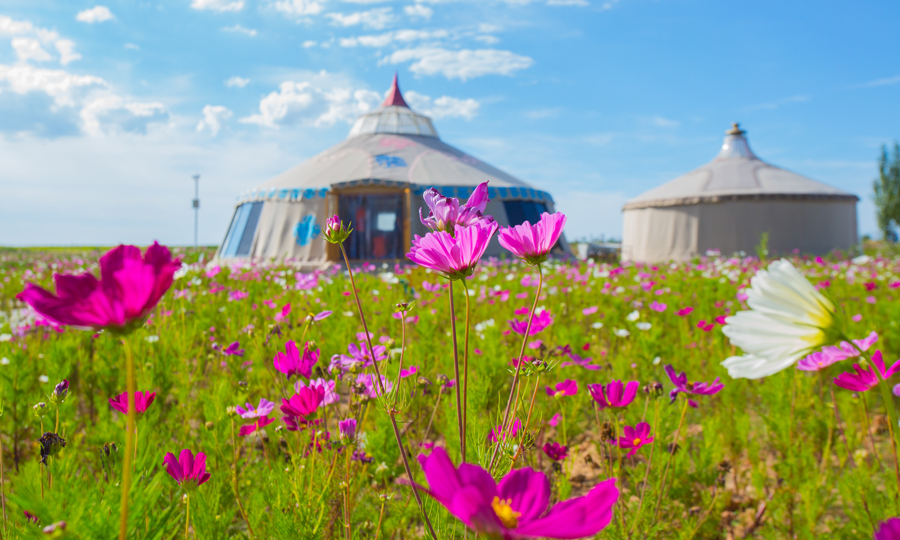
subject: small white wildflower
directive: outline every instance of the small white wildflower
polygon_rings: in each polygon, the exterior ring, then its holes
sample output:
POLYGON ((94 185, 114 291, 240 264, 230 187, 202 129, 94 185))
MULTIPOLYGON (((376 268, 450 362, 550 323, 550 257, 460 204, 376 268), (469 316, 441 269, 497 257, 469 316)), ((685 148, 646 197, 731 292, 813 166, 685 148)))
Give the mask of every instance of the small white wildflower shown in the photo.
POLYGON ((628 337, 630 334, 629 330, 623 329, 614 329, 614 333, 616 336, 624 338, 624 337, 628 337))
POLYGON ((385 462, 381 462, 376 468, 375 472, 377 473, 388 469, 388 468, 385 462))
POLYGON ((599 329, 603 327, 603 323, 601 322, 596 322, 591 325, 593 329, 599 329))
POLYGON ((342 312, 343 316, 350 317, 356 316, 354 315, 356 314, 352 311, 346 311, 342 312))
POLYGON ((148 343, 155 343, 159 341, 159 336, 157 335, 149 335, 151 336, 146 336, 145 339, 148 343))
POLYGON ((637 322, 635 326, 640 330, 645 331, 649 330, 652 326, 652 324, 648 322, 637 322))
POLYGON ((4 358, 0 359, 0 365, 7 365, 10 363, 10 359, 7 357, 2 357, 4 358))
POLYGON ((640 318, 640 312, 636 310, 629 313, 629 314, 626 318, 627 320, 632 322, 635 321, 640 318))
POLYGON ((625 287, 621 286, 619 286, 614 290, 616 294, 621 294, 625 292, 626 291, 625 287))
POLYGON ((2 333, 4 334, 0 334, 0 342, 6 342, 11 340, 12 339, 12 335, 8 333, 2 333))
POLYGON ((49 381, 49 377, 46 375, 43 375, 39 376, 39 381, 42 383, 48 383, 49 381))
POLYGON ((661 362, 661 357, 658 356, 654 358, 652 362, 653 365, 659 365, 661 362))

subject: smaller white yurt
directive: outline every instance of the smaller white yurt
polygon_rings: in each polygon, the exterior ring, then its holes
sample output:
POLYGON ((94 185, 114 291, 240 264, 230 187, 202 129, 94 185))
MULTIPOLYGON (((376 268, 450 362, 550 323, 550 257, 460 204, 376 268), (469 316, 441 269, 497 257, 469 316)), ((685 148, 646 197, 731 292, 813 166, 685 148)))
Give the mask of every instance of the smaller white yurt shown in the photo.
POLYGON ((857 196, 763 162, 751 150, 743 130, 733 124, 717 157, 707 164, 628 201, 624 207, 622 259, 641 262, 683 261, 713 249, 727 255, 738 252, 753 254, 764 233, 768 233, 768 250, 773 255, 788 253, 796 249, 807 254, 825 254, 834 249, 848 250, 857 244, 857 196))
MULTIPOLYGON (((230 226, 215 256, 221 259, 244 258, 257 260, 290 258, 304 266, 317 267, 339 259, 339 249, 323 240, 322 229, 328 216, 338 214, 345 224, 352 224, 354 232, 344 246, 350 259, 357 261, 383 261, 404 259, 414 235, 425 235, 428 231, 419 219, 419 209, 426 216, 429 211, 422 196, 428 188, 435 187, 442 195, 466 200, 480 183, 488 182, 489 202, 485 213, 494 217, 501 226, 537 222, 542 212, 554 212, 553 198, 549 194, 447 144, 440 139, 430 119, 411 110, 402 96, 395 75, 392 87, 381 107, 358 118, 346 140, 266 182, 240 196, 230 226)), ((486 252, 488 256, 499 256, 504 253, 495 236, 486 252)), ((571 254, 570 247, 561 237, 555 254, 571 254)))

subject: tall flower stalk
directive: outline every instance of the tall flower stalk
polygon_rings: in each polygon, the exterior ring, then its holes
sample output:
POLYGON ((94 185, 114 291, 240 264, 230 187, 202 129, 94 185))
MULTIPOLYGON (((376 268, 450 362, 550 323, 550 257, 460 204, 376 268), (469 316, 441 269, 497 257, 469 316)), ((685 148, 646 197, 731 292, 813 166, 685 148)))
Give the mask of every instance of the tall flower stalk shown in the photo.
MULTIPOLYGON (((368 347, 373 353, 373 365, 375 372, 376 383, 380 390, 380 395, 386 396, 387 394, 377 361, 374 357, 374 348, 371 342, 371 334, 368 329, 349 259, 343 245, 343 241, 347 239, 352 229, 347 229, 336 215, 327 220, 325 237, 329 242, 337 244, 341 251, 348 273, 351 286, 368 347)), ((437 540, 437 536, 429 519, 411 471, 395 416, 394 407, 388 407, 387 411, 390 419, 393 431, 409 482, 421 514, 432 538, 437 540)))
POLYGON ((449 286, 448 295, 449 303, 451 330, 451 337, 454 363, 456 402, 461 462, 465 462, 465 432, 464 417, 461 393, 461 388, 464 384, 460 375, 455 312, 453 296, 453 281, 451 280, 449 286))
POLYGON ((125 350, 126 364, 126 386, 128 405, 128 410, 126 418, 126 439, 122 478, 120 529, 120 540, 127 540, 127 523, 130 485, 132 474, 132 462, 135 449, 135 437, 136 415, 134 370, 132 352, 127 338, 123 338, 122 343, 125 350))

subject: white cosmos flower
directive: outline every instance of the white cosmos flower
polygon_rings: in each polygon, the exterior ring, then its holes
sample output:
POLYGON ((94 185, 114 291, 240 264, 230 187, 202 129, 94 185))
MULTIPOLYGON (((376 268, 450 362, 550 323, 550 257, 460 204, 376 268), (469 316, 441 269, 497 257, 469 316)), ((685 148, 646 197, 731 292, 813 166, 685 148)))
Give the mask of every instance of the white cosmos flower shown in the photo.
POLYGON ((649 330, 652 326, 652 324, 648 322, 637 322, 635 326, 640 330, 645 331, 649 330))
POLYGON ((734 345, 742 349, 745 355, 727 358, 722 364, 733 378, 743 378, 756 379, 768 376, 788 368, 812 349, 827 344, 835 326, 835 305, 818 291, 789 261, 783 259, 771 263, 767 270, 760 270, 751 280, 751 286, 746 291, 748 304, 751 309, 726 318, 723 332, 734 345))
POLYGON ((627 320, 632 322, 637 320, 640 316, 640 312, 636 310, 633 310, 626 318, 627 320))
POLYGON ((627 337, 631 334, 628 330, 624 329, 614 329, 614 334, 619 337, 623 338, 627 337))

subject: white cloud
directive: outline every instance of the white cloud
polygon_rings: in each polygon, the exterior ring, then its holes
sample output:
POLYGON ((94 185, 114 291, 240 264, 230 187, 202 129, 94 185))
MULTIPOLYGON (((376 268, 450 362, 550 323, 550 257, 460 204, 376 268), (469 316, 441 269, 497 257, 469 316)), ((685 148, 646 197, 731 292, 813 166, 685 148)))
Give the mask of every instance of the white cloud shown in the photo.
POLYGON ((675 120, 668 119, 660 116, 653 116, 645 119, 646 122, 651 124, 657 127, 664 128, 674 128, 680 126, 680 122, 675 120))
POLYGON ((396 51, 384 59, 386 63, 397 64, 412 61, 410 70, 417 74, 424 75, 442 74, 448 79, 456 79, 465 80, 490 74, 511 75, 515 72, 530 67, 534 62, 531 58, 503 50, 489 49, 470 50, 466 49, 453 51, 436 47, 420 47, 396 51))
POLYGON ((140 48, 137 44, 131 43, 126 43, 125 45, 124 43, 124 48, 134 50, 140 50, 140 48))
POLYGON ((38 61, 49 61, 53 58, 47 51, 42 48, 41 44, 37 39, 20 37, 12 40, 11 44, 17 56, 20 61, 27 61, 31 60, 38 61))
POLYGON ((356 12, 347 14, 339 13, 327 13, 326 15, 333 20, 334 25, 346 27, 361 25, 367 28, 379 30, 384 28, 390 24, 394 18, 391 7, 384 7, 361 12, 356 12))
POLYGON ((413 5, 407 6, 404 7, 404 12, 412 18, 421 18, 426 20, 430 19, 433 14, 433 9, 418 3, 413 5))
POLYGON ((76 15, 76 21, 83 22, 90 24, 98 23, 115 19, 115 17, 107 7, 98 5, 93 8, 81 11, 76 15))
POLYGON ((42 92, 52 98, 56 107, 74 106, 84 95, 87 89, 98 88, 109 88, 108 83, 101 78, 89 75, 75 75, 62 70, 41 69, 26 65, 9 66, 0 64, 0 83, 5 83, 5 89, 18 94, 26 94, 30 92, 42 92))
POLYGON ((234 12, 241 11, 244 6, 243 0, 238 0, 234 1, 228 0, 193 0, 191 6, 193 9, 202 10, 208 10, 220 12, 234 12))
POLYGON ((278 0, 272 4, 277 10, 292 16, 302 16, 315 15, 321 13, 323 9, 323 2, 312 0, 278 0))
POLYGON ((258 33, 257 30, 253 29, 246 28, 238 24, 237 25, 222 28, 223 31, 230 32, 241 33, 251 37, 255 37, 258 33))
POLYGON ((409 42, 421 40, 448 38, 449 34, 446 30, 437 30, 433 31, 421 30, 404 29, 377 35, 369 35, 347 38, 342 38, 338 40, 339 44, 343 47, 351 47, 362 46, 376 48, 382 48, 394 42, 409 42))
POLYGON ((558 117, 562 109, 559 107, 554 107, 550 108, 547 108, 531 110, 524 113, 524 116, 530 119, 537 120, 541 119, 554 118, 558 117))
POLYGON ((240 119, 240 122, 275 128, 282 126, 304 126, 329 127, 339 122, 351 123, 359 115, 375 108, 383 98, 377 93, 370 90, 357 88, 351 83, 329 73, 322 71, 301 81, 286 81, 280 84, 278 91, 272 92, 260 101, 259 113, 240 119))
POLYGON ((436 120, 443 118, 452 118, 459 117, 470 120, 476 116, 480 107, 480 103, 473 99, 460 99, 447 96, 443 96, 433 100, 428 96, 420 94, 414 91, 410 91, 406 93, 405 98, 413 109, 426 115, 436 120))
POLYGON ((307 40, 302 43, 302 47, 305 48, 310 48, 315 47, 318 43, 317 41, 311 40, 307 40))
POLYGON ((225 85, 230 88, 236 87, 239 88, 243 88, 249 84, 251 79, 247 78, 243 78, 238 76, 234 76, 225 81, 225 85))
POLYGON ((83 58, 80 54, 74 51, 74 42, 64 39, 60 39, 55 42, 55 46, 60 56, 59 64, 66 65, 71 62, 83 58))
POLYGON ((221 129, 223 125, 233 114, 229 109, 223 106, 218 106, 206 105, 203 109, 204 118, 197 125, 196 129, 199 133, 205 129, 210 129, 212 136, 216 136, 221 129))
POLYGON ((164 104, 156 102, 134 102, 117 95, 106 95, 95 99, 86 104, 80 111, 83 131, 88 135, 99 136, 107 132, 123 132, 146 133, 151 124, 163 121, 169 117, 164 104))
MULTIPOLYGON (((548 0, 547 3, 548 6, 573 6, 584 7, 590 5, 587 0, 548 0)), ((608 7, 603 9, 609 9, 608 7)))
POLYGON ((892 85, 900 83, 900 76, 895 76, 893 77, 883 78, 856 85, 851 86, 851 88, 867 88, 892 85))
POLYGON ((501 41, 496 36, 490 35, 479 35, 474 38, 475 40, 488 45, 493 45, 501 41))

